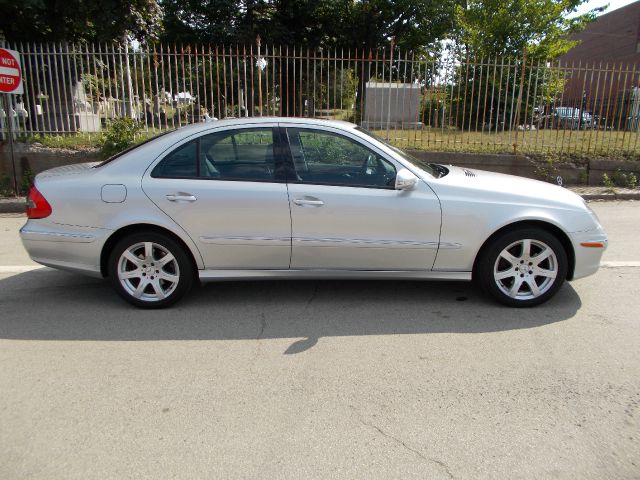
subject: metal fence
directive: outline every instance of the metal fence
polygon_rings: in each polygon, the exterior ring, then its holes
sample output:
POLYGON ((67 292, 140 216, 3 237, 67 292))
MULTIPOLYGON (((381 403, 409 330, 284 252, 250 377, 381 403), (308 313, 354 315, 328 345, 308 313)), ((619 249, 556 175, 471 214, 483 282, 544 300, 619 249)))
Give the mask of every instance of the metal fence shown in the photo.
POLYGON ((25 95, 12 98, 12 111, 0 115, 4 127, 10 117, 19 136, 86 134, 99 135, 113 118, 130 117, 140 122, 149 134, 210 118, 248 117, 273 115, 347 120, 361 125, 401 146, 434 150, 576 154, 639 155, 640 99, 639 69, 635 66, 566 64, 528 60, 525 53, 521 58, 496 58, 476 59, 447 53, 436 56, 419 55, 392 47, 378 50, 314 50, 260 44, 259 38, 254 46, 153 45, 148 47, 111 44, 6 44, 21 53, 25 80, 25 95))

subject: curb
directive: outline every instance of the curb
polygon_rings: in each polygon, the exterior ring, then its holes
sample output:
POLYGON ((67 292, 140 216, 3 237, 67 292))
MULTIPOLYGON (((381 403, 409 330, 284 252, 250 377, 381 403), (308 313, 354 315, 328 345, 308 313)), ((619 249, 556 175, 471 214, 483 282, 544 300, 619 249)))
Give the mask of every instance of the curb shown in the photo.
POLYGON ((640 200, 640 193, 618 193, 620 194, 612 193, 604 193, 600 194, 579 194, 582 198, 588 201, 597 200, 611 201, 626 200, 640 200))
POLYGON ((26 202, 24 197, 18 197, 16 198, 0 198, 0 213, 25 213, 26 206, 26 202))

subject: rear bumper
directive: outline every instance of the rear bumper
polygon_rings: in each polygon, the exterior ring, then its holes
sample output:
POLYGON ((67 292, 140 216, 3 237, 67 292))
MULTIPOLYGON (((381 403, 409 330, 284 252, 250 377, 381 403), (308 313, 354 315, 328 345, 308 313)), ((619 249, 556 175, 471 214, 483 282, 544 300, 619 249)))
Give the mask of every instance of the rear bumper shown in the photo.
POLYGON ((100 266, 100 256, 103 245, 111 232, 109 230, 54 224, 30 220, 20 229, 20 236, 24 246, 32 260, 43 265, 97 277, 101 277, 100 266))

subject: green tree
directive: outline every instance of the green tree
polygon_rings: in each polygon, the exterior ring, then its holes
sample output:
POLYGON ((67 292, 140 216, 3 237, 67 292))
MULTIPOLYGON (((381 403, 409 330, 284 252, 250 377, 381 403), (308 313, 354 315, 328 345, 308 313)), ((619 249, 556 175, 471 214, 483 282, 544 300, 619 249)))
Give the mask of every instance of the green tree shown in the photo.
POLYGON ((160 10, 156 0, 104 0, 98 1, 75 0, 0 0, 0 32, 9 42, 100 42, 121 41, 126 35, 142 41, 148 40, 159 32, 160 10))
POLYGON ((604 7, 595 9, 583 15, 571 16, 585 0, 466 0, 455 8, 455 27, 452 37, 457 48, 464 53, 477 57, 520 56, 526 48, 529 58, 546 60, 555 58, 565 53, 577 43, 568 38, 569 34, 583 29, 604 7))
POLYGON ((160 4, 162 9, 163 16, 160 40, 169 43, 186 44, 197 43, 212 44, 216 45, 233 43, 237 40, 236 35, 241 16, 239 1, 233 0, 161 0, 160 4))
POLYGON ((342 0, 338 3, 338 30, 337 41, 350 47, 368 48, 388 47, 392 38, 395 38, 396 45, 405 50, 438 49, 437 42, 446 37, 453 27, 454 14, 456 3, 452 0, 433 1, 429 0, 368 0, 362 1, 342 0))
POLYGON ((397 45, 406 49, 418 49, 429 45, 433 46, 453 28, 455 0, 362 0, 274 0, 161 0, 164 17, 162 39, 169 42, 236 43, 252 44, 259 34, 264 44, 289 45, 313 48, 328 47, 368 49, 389 46, 392 37, 396 38, 397 45))

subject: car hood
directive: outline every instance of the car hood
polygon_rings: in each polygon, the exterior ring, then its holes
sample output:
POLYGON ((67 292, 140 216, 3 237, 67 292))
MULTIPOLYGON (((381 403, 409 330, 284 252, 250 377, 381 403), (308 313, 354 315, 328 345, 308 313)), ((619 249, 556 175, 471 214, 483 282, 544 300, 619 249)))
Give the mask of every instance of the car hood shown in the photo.
POLYGON ((424 178, 439 196, 443 194, 469 195, 479 199, 501 203, 520 203, 532 206, 551 207, 575 210, 583 212, 587 209, 582 198, 568 189, 549 183, 517 176, 486 171, 452 166, 447 166, 449 173, 442 177, 434 180, 433 177, 424 178))

